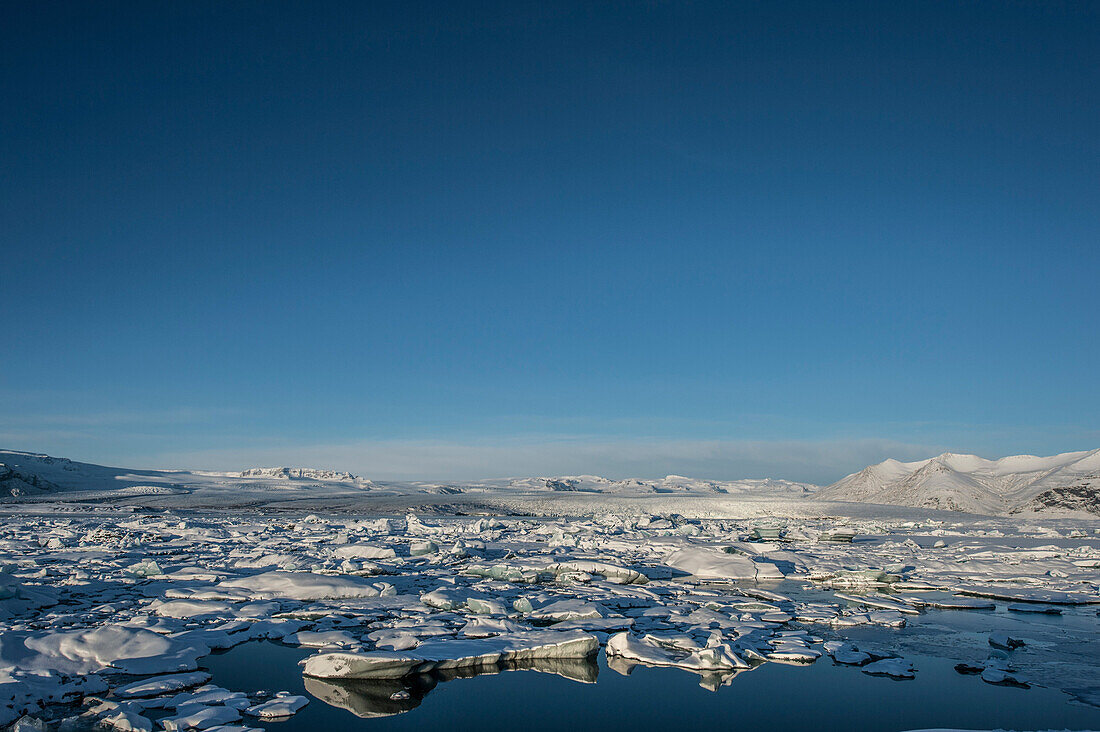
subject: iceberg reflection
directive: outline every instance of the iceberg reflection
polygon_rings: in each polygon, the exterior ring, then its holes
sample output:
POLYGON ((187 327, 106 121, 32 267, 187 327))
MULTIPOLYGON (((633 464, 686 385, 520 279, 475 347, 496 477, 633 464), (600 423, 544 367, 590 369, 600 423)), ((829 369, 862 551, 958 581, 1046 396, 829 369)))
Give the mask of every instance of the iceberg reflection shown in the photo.
MULTIPOLYGON (((738 675, 753 670, 756 666, 745 668, 718 671, 712 670, 698 670, 672 666, 680 670, 699 675, 699 686, 710 691, 716 691, 722 687, 730 685, 738 675)), ((607 662, 608 668, 624 676, 629 676, 636 667, 651 668, 671 668, 667 666, 660 666, 642 663, 616 656, 607 656, 607 662)))
POLYGON ((412 674, 399 679, 352 679, 340 680, 303 677, 305 689, 310 695, 329 705, 346 710, 361 718, 385 717, 405 713, 418 707, 424 698, 440 683, 483 675, 493 675, 508 671, 532 671, 557 675, 575 682, 592 684, 597 681, 599 669, 595 657, 561 659, 537 659, 503 663, 490 667, 465 668, 438 670, 421 674, 412 674))

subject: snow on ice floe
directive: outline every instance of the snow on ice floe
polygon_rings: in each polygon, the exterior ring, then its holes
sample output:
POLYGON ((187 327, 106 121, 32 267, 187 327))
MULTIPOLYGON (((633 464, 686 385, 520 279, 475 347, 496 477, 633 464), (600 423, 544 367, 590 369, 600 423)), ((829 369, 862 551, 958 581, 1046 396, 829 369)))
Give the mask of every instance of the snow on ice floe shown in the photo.
POLYGON ((866 664, 861 667, 862 672, 872 675, 880 675, 900 679, 911 679, 915 677, 915 669, 910 662, 899 658, 887 658, 866 664))
POLYGON ((291 716, 309 703, 308 698, 300 695, 292 695, 288 693, 280 693, 273 698, 256 705, 249 707, 243 711, 246 715, 269 719, 276 719, 291 716))
POLYGON ((0 634, 0 668, 7 667, 38 671, 49 671, 67 674, 86 674, 99 671, 112 670, 129 674, 148 674, 195 669, 199 658, 208 652, 208 647, 195 643, 185 643, 151 631, 108 625, 103 625, 92 629, 71 631, 21 632, 13 631, 0 634))
POLYGON ((671 666, 693 671, 724 671, 749 668, 749 664, 737 656, 730 645, 718 642, 705 647, 686 648, 671 642, 666 644, 652 637, 637 638, 630 633, 624 632, 612 636, 607 642, 606 651, 609 657, 616 657, 631 662, 654 666, 671 666))
POLYGON ((432 677, 525 668, 583 681, 595 679, 591 655, 604 645, 610 668, 623 674, 642 664, 696 673, 705 688, 716 689, 763 663, 807 665, 819 659, 897 679, 916 673, 904 658, 941 654, 967 665, 986 684, 1073 687, 1096 670, 1094 658, 1071 648, 1038 610, 1061 609, 1055 620, 1086 629, 1100 600, 1100 535, 1090 523, 951 522, 940 517, 890 518, 844 517, 854 542, 820 540, 839 525, 838 518, 784 517, 779 532, 760 531, 760 519, 692 518, 677 513, 594 514, 571 518, 416 516, 363 519, 348 515, 122 513, 87 507, 9 514, 0 527, 0 725, 53 703, 68 704, 96 696, 95 718, 121 729, 166 714, 173 724, 248 726, 250 720, 297 710, 298 700, 212 686, 196 666, 208 652, 261 638, 318 651, 302 663, 311 694, 365 717, 413 709, 426 692, 407 675, 431 670, 432 677), (951 628, 951 617, 982 618, 982 633, 951 628), (1002 634, 1027 646, 997 646, 1002 634), (879 650, 864 646, 866 633, 874 633, 879 650))
POLYGON ((258 600, 280 599, 307 600, 371 597, 379 597, 380 591, 373 584, 361 578, 319 575, 309 572, 296 572, 273 571, 247 577, 225 580, 217 586, 231 591, 239 589, 245 591, 250 598, 258 600))
POLYGON ((169 693, 200 686, 211 679, 211 675, 201 670, 196 672, 159 676, 125 685, 114 690, 114 695, 121 698, 139 698, 159 696, 169 693))
POLYGON ((725 580, 729 581, 750 580, 781 580, 785 576, 776 565, 766 561, 755 561, 753 558, 719 549, 700 547, 676 549, 663 559, 666 565, 703 580, 725 580))

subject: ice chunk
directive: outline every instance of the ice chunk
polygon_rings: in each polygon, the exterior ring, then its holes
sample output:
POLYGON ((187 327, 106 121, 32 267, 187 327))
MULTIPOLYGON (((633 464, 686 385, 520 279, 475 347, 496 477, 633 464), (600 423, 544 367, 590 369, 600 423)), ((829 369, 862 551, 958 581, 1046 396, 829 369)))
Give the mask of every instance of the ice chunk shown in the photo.
POLYGON ((331 576, 305 572, 272 571, 243 578, 229 579, 219 583, 218 588, 238 589, 246 591, 251 599, 262 600, 280 599, 305 600, 377 597, 380 591, 364 578, 344 576, 331 576))
POLYGON ((889 610, 901 613, 916 615, 920 612, 906 603, 880 595, 871 594, 865 595, 852 595, 840 593, 836 593, 836 597, 865 606, 883 610, 889 610))
POLYGON ((438 545, 434 542, 429 540, 411 542, 409 546, 410 556, 417 556, 428 555, 438 553, 439 549, 438 545))
POLYGON ((420 596, 420 601, 427 606, 443 610, 455 610, 466 606, 468 600, 473 593, 468 590, 450 587, 446 587, 431 591, 420 596))
POLYGON ((1065 592, 1054 590, 1043 590, 1027 588, 1002 588, 967 586, 959 589, 960 594, 1004 600, 1008 601, 1060 605, 1072 605, 1100 603, 1100 596, 1094 593, 1072 592, 1065 592))
POLYGON ((826 652, 838 663, 852 665, 863 665, 871 661, 871 656, 867 653, 859 650, 854 644, 842 641, 827 641, 823 645, 826 652))
POLYGON ((1013 686, 1028 688, 1029 686, 1023 678, 1014 672, 1004 668, 990 666, 983 669, 981 673, 980 678, 987 683, 998 685, 1013 686))
POLYGON ((862 666, 861 670, 865 673, 873 675, 883 675, 901 679, 910 679, 915 677, 915 670, 910 662, 900 658, 886 658, 862 666))
POLYGON ((151 697, 178 691, 202 685, 211 679, 210 674, 202 671, 188 673, 160 676, 135 682, 115 689, 113 693, 117 697, 126 699, 151 697))
POLYGON ((785 576, 776 564, 764 561, 756 561, 743 555, 727 553, 718 549, 691 547, 674 550, 664 560, 667 565, 701 579, 718 580, 779 580, 785 576))
POLYGON ((266 719, 289 717, 308 704, 308 698, 300 695, 280 694, 271 699, 246 709, 245 714, 266 719))
POLYGON ((988 641, 989 645, 998 648, 1005 650, 1014 650, 1025 645, 1023 640, 1009 636, 1006 632, 994 632, 989 635, 988 641))
POLYGON ((355 637, 344 631, 301 631, 284 637, 282 642, 292 645, 297 645, 310 648, 337 647, 353 647, 361 644, 355 637))
POLYGON ((477 597, 469 597, 466 604, 468 610, 472 613, 484 615, 506 615, 508 612, 505 606, 502 602, 495 600, 477 597))
POLYGON ((586 633, 543 630, 478 639, 433 639, 423 642, 415 651, 403 652, 341 653, 325 653, 312 656, 300 662, 306 676, 321 678, 398 678, 413 672, 421 673, 436 669, 448 669, 472 667, 489 667, 505 662, 544 658, 583 658, 598 652, 599 643, 595 636, 586 633))
POLYGON ((575 599, 568 599, 555 602, 530 612, 527 617, 535 622, 554 623, 571 620, 603 618, 607 610, 598 605, 575 599))
POLYGON ((162 719, 159 722, 162 727, 169 732, 192 729, 204 730, 238 721, 241 717, 240 711, 231 707, 223 706, 205 706, 200 709, 184 714, 162 719))
POLYGON ((182 642, 147 630, 126 628, 119 626, 102 626, 87 630, 36 633, 32 634, 12 632, 0 634, 0 665, 33 670, 53 670, 74 674, 84 674, 107 669, 138 675, 142 675, 196 669, 198 658, 207 654, 210 650, 204 645, 182 642))
POLYGON ((216 686, 205 686, 192 693, 180 693, 163 702, 163 707, 167 709, 175 709, 178 714, 185 714, 205 706, 231 706, 239 710, 248 707, 251 703, 246 695, 241 692, 235 692, 216 686))
POLYGON ((609 658, 616 657, 644 665, 659 666, 671 666, 695 671, 712 670, 727 670, 748 668, 748 664, 737 655, 728 644, 716 644, 709 647, 686 650, 676 645, 676 641, 669 645, 663 645, 651 635, 641 639, 628 632, 621 632, 607 639, 606 652, 609 658))
POLYGON ((126 570, 134 576, 143 578, 148 577, 161 575, 165 574, 156 562, 152 560, 148 560, 135 563, 126 570))
MULTIPOLYGON (((521 632, 529 629, 525 626, 504 618, 493 618, 478 616, 470 619, 462 628, 460 635, 473 638, 521 632)), ((414 644, 405 648, 414 647, 414 644)))
POLYGON ((996 604, 990 601, 977 598, 956 596, 950 598, 919 596, 907 596, 907 600, 919 606, 940 609, 973 610, 996 610, 996 604))
POLYGON ((1058 607, 1046 605, 1021 603, 1008 604, 1007 609, 1010 611, 1021 613, 1042 614, 1061 615, 1063 611, 1058 607))
POLYGON ((229 617, 233 616, 232 606, 225 602, 209 601, 172 600, 167 602, 157 602, 149 607, 159 616, 184 619, 201 618, 229 617))
POLYGON ((554 575, 546 570, 541 565, 513 563, 498 563, 493 565, 481 564, 469 564, 462 570, 463 574, 490 579, 504 581, 519 584, 532 584, 547 579, 551 579, 554 575))
POLYGON ((635 570, 602 562, 587 560, 570 560, 549 565, 545 570, 557 575, 566 572, 579 572, 591 575, 598 575, 604 577, 607 581, 623 584, 644 584, 648 582, 648 577, 635 570))
POLYGON ((122 732, 152 732, 153 728, 152 720, 134 712, 123 710, 100 718, 100 723, 107 726, 122 732))
POLYGON ((388 559, 395 558, 396 554, 395 550, 389 547, 380 547, 367 544, 352 544, 337 547, 334 552, 334 557, 345 559, 383 560, 388 559))

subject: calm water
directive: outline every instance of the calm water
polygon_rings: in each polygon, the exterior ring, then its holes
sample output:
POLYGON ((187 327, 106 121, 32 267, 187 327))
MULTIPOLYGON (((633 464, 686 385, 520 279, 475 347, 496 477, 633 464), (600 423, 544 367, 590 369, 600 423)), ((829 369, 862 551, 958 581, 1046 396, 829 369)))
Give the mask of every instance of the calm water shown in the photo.
POLYGON ((918 667, 917 679, 902 681, 870 676, 825 658, 810 666, 787 666, 772 662, 740 674, 714 692, 699 685, 721 683, 718 677, 703 678, 680 670, 635 667, 627 677, 608 667, 601 653, 598 661, 561 664, 539 670, 513 670, 464 678, 423 677, 402 681, 335 683, 302 679, 297 662, 312 652, 271 642, 251 642, 205 659, 216 683, 234 690, 287 690, 309 696, 312 702, 290 720, 261 725, 273 730, 418 730, 436 728, 452 730, 521 729, 525 732, 568 729, 657 730, 696 727, 707 729, 894 731, 928 727, 1044 729, 1100 729, 1100 709, 1072 702, 1061 692, 1040 688, 1023 689, 993 686, 953 671, 953 661, 924 656, 907 656, 918 667), (409 699, 390 700, 391 693, 407 690, 409 699))

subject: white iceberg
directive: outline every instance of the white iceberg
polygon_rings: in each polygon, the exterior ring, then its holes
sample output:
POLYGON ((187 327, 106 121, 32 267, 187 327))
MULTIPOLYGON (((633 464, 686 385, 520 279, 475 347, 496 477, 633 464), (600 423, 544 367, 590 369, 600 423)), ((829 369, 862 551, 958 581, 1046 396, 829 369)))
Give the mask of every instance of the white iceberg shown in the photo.
POLYGON ((420 673, 437 669, 490 667, 506 662, 542 659, 585 658, 597 652, 600 644, 594 635, 578 632, 561 632, 542 630, 477 639, 433 639, 423 642, 412 652, 326 653, 311 656, 300 662, 305 676, 328 679, 349 678, 398 678, 411 673, 420 673))

